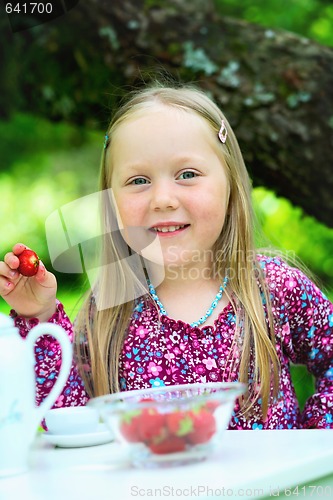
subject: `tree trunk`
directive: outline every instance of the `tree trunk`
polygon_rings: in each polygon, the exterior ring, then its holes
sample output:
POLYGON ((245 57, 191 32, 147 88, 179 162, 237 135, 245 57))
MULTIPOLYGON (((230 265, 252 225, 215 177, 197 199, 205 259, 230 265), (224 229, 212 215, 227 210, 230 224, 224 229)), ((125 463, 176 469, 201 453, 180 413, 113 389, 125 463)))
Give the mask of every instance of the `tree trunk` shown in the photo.
POLYGON ((5 76, 6 98, 2 97, 1 108, 4 115, 17 108, 35 112, 56 120, 64 119, 105 130, 111 110, 126 91, 147 77, 148 73, 167 72, 177 79, 194 82, 212 95, 233 126, 255 185, 263 185, 286 197, 325 224, 333 228, 333 50, 287 32, 272 30, 221 16, 217 13, 212 0, 83 0, 63 17, 28 30, 13 33, 8 29, 3 44, 6 54, 2 72, 5 76))

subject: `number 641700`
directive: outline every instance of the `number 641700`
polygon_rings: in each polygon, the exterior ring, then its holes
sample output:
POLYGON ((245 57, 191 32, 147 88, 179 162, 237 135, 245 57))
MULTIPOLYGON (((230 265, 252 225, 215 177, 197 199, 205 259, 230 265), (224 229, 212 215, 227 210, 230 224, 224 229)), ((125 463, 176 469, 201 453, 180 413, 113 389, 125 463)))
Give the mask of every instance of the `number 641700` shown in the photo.
POLYGON ((52 3, 36 3, 30 2, 32 3, 15 3, 17 4, 9 3, 5 3, 5 9, 7 14, 17 13, 28 14, 42 14, 46 13, 48 14, 52 13, 52 3))

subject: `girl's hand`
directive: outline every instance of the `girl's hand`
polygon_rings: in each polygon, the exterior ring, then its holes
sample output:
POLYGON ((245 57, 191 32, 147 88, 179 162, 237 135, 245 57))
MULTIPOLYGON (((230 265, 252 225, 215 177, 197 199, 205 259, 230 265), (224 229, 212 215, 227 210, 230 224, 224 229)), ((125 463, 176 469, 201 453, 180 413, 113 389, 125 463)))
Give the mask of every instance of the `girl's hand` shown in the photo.
POLYGON ((23 244, 19 243, 13 246, 13 251, 6 254, 3 261, 0 261, 0 294, 10 307, 14 309, 18 315, 28 318, 36 317, 41 321, 46 321, 53 315, 56 310, 56 298, 57 284, 55 276, 46 270, 44 265, 40 260, 38 270, 36 275, 32 277, 25 277, 17 271, 20 263, 18 257, 27 247, 23 244))

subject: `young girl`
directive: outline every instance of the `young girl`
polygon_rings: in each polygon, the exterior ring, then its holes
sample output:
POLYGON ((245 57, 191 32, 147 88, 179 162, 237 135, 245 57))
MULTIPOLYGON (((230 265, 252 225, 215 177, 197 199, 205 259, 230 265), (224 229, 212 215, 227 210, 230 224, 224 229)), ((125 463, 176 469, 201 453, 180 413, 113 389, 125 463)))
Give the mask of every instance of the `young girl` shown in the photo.
MULTIPOLYGON (((55 277, 41 264, 36 277, 26 278, 17 273, 18 257, 25 247, 18 243, 0 264, 0 293, 13 309, 11 314, 23 337, 39 321, 48 321, 62 325, 75 340, 76 356, 69 379, 55 406, 83 405, 92 397, 112 392, 175 384, 215 381, 242 381, 249 385, 248 395, 237 403, 229 427, 236 429, 333 428, 333 306, 315 285, 300 271, 278 258, 257 254, 254 245, 250 182, 236 138, 224 115, 204 93, 192 87, 165 87, 157 85, 134 93, 115 115, 106 134, 101 167, 101 192, 111 194, 114 211, 105 202, 103 217, 106 229, 103 242, 101 273, 79 314, 73 328, 62 306, 56 299, 55 277), (305 364, 316 377, 316 392, 307 402, 302 415, 298 406, 289 370, 289 362, 305 364), (127 247, 132 248, 132 255, 125 259, 127 247), (138 262, 142 264, 142 276, 137 272, 138 262)), ((46 335, 36 344, 38 403, 44 398, 54 383, 61 360, 58 344, 46 335)))

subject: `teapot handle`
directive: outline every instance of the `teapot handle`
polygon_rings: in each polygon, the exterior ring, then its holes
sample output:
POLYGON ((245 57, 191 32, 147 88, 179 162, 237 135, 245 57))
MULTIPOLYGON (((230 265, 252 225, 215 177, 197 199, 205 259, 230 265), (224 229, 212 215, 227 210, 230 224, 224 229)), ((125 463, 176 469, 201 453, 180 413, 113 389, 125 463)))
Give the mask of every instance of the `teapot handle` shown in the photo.
POLYGON ((38 338, 44 335, 50 335, 56 339, 60 343, 62 350, 62 361, 60 371, 56 381, 49 394, 35 410, 35 415, 39 418, 38 422, 41 422, 46 413, 53 405, 57 398, 60 394, 68 378, 71 369, 73 353, 72 345, 67 333, 58 325, 50 323, 42 323, 32 328, 27 337, 26 340, 32 350, 38 338))

